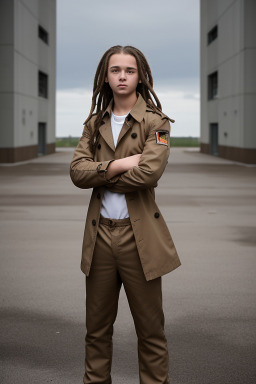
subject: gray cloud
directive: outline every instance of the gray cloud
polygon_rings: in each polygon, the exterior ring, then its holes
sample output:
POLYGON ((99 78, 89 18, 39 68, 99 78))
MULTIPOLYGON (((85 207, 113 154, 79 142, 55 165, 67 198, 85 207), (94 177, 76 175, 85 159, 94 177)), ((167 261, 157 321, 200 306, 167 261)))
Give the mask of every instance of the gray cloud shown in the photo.
POLYGON ((144 0, 130 0, 126 2, 110 0, 106 1, 100 0, 96 1, 86 0, 57 0, 57 85, 58 89, 77 88, 92 88, 94 74, 98 63, 102 55, 110 46, 118 44, 123 45, 133 45, 142 51, 147 58, 151 67, 155 83, 167 85, 179 79, 183 82, 190 78, 199 79, 199 0, 161 0, 152 2, 144 0))

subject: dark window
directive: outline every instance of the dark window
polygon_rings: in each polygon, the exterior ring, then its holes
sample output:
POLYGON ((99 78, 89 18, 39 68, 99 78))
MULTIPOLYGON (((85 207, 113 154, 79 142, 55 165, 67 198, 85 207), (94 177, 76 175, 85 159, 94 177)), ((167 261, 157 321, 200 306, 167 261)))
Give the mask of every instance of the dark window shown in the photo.
POLYGON ((48 44, 48 33, 44 28, 39 25, 38 30, 38 37, 42 40, 47 44, 48 44))
POLYGON ((210 150, 211 154, 217 156, 218 154, 218 123, 210 123, 210 150))
POLYGON ((48 75, 40 71, 38 73, 38 95, 42 97, 47 98, 48 96, 48 75))
POLYGON ((45 155, 46 153, 46 123, 41 123, 43 122, 39 123, 38 124, 38 155, 45 155))
POLYGON ((218 29, 217 25, 209 31, 208 36, 208 45, 218 37, 218 29))
POLYGON ((208 76, 208 99, 215 99, 217 97, 218 93, 218 72, 216 71, 208 76))

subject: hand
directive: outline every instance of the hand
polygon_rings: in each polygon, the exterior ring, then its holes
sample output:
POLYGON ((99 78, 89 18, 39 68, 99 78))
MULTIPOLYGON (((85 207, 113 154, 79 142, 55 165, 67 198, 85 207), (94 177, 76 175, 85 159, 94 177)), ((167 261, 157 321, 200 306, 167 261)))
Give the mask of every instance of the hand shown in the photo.
POLYGON ((138 166, 141 156, 141 154, 135 154, 137 155, 133 155, 122 159, 120 159, 124 161, 124 165, 126 169, 124 170, 126 171, 134 167, 134 166, 138 166))
POLYGON ((136 166, 138 166, 140 160, 141 154, 135 154, 137 155, 128 156, 128 157, 116 160, 110 163, 107 170, 107 174, 106 175, 107 179, 110 179, 117 175, 125 172, 136 166))

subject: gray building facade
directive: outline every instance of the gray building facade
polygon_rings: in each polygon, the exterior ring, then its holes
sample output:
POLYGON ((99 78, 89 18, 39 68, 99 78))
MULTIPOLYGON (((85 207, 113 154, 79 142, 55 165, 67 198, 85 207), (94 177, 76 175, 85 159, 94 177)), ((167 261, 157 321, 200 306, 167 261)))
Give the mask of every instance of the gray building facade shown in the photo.
POLYGON ((201 0, 200 15, 200 29, 201 43, 200 47, 201 81, 200 85, 201 97, 201 130, 200 134, 201 152, 215 155, 232 160, 247 163, 256 164, 256 38, 256 0, 201 0))
POLYGON ((0 0, 0 7, 0 163, 9 163, 27 160, 42 155, 51 153, 55 151, 55 116, 56 72, 56 0, 0 0))

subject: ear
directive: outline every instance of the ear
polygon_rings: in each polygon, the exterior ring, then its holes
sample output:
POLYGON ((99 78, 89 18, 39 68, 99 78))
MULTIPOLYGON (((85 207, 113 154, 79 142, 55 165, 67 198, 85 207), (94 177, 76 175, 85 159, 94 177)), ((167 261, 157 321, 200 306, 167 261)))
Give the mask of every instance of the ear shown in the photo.
POLYGON ((139 79, 139 83, 142 83, 141 79, 140 81, 139 79))
POLYGON ((108 77, 106 75, 105 80, 105 82, 108 83, 108 77))

